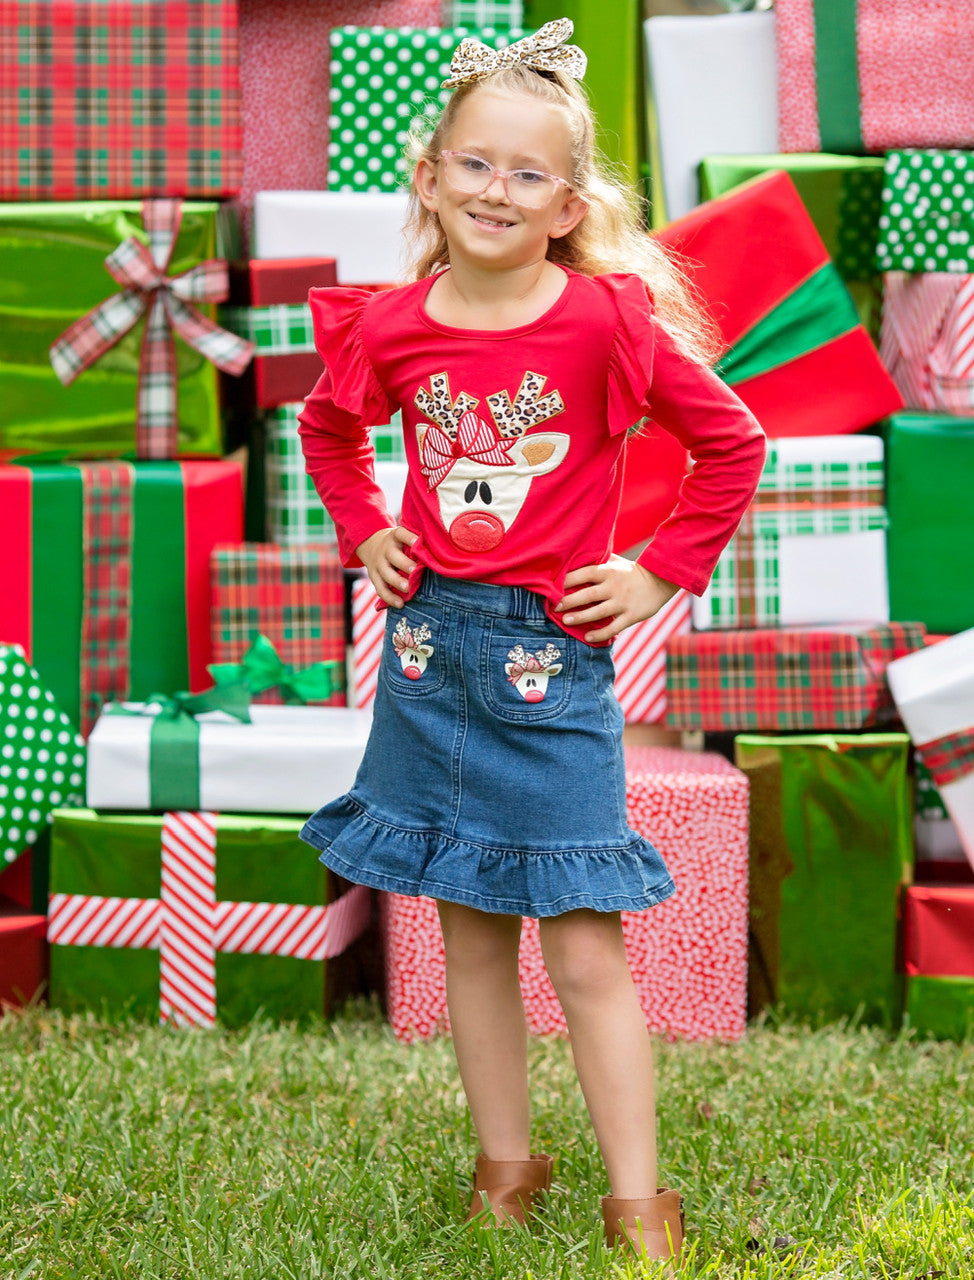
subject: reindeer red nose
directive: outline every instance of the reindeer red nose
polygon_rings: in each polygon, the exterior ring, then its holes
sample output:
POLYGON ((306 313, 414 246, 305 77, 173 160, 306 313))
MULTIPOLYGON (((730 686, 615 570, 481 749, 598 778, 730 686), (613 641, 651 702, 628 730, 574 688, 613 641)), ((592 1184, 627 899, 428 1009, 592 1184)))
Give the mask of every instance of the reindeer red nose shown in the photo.
POLYGON ((543 690, 539 688, 531 688, 525 692, 524 697, 527 702, 534 703, 542 701, 545 695, 543 690))
POLYGON ((496 547, 504 537, 505 527, 502 521, 491 513, 481 510, 465 511, 450 524, 449 533, 452 542, 461 549, 467 551, 489 551, 496 547))
POLYGON ((404 673, 406 677, 412 680, 416 680, 419 679, 422 673, 419 667, 415 665, 409 665, 404 668, 404 673))

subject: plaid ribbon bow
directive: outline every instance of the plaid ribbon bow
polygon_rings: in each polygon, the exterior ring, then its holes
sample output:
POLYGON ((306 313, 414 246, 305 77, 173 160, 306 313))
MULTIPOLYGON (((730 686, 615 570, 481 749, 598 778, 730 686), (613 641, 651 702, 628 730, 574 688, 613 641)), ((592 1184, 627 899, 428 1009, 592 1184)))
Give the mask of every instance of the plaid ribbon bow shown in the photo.
POLYGON ((938 787, 944 787, 974 772, 974 728, 955 732, 927 742, 916 744, 916 749, 938 787))
POLYGON ((178 431, 175 334, 223 372, 240 375, 254 355, 254 345, 223 329, 201 313, 193 303, 215 304, 228 296, 228 273, 225 261, 209 259, 172 278, 166 272, 175 247, 182 216, 182 203, 180 199, 144 200, 142 207, 143 223, 149 239, 148 247, 131 235, 104 260, 107 271, 124 288, 78 319, 51 346, 49 356, 57 377, 66 387, 100 358, 145 316, 145 326, 141 345, 136 420, 136 454, 141 459, 167 459, 176 456, 178 431))
POLYGON ((537 32, 500 49, 493 49, 472 37, 463 38, 454 53, 450 65, 450 77, 442 82, 442 87, 451 88, 464 83, 480 80, 500 71, 522 63, 537 70, 558 70, 576 79, 583 79, 587 64, 586 55, 578 46, 565 44, 573 32, 573 24, 570 18, 560 18, 544 24, 537 32))

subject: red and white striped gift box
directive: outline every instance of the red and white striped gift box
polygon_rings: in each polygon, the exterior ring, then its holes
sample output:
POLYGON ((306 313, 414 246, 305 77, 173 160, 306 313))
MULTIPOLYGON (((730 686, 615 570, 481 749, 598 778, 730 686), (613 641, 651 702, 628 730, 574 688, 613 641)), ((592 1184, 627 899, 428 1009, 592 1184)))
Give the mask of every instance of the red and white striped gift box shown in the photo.
MULTIPOLYGON (((626 750, 628 822, 653 842, 665 859, 677 886, 677 894, 647 911, 621 913, 627 952, 649 1030, 670 1038, 735 1040, 743 1034, 746 1016, 749 789, 747 777, 720 755, 656 747, 633 747, 626 750)), ((388 1016, 398 1039, 426 1039, 449 1028, 445 984, 445 959, 435 903, 431 898, 381 894, 388 1016)), ((566 1033, 564 1014, 543 966, 537 920, 525 919, 520 950, 520 978, 529 1027, 534 1034, 566 1033)))
MULTIPOLYGON (((688 632, 691 627, 689 594, 681 589, 654 617, 627 629, 616 640, 613 651, 616 673, 615 689, 627 722, 659 724, 664 721, 666 706, 666 678, 665 645, 671 636, 688 632)), ((356 707, 369 707, 374 699, 383 643, 386 612, 374 608, 378 598, 370 581, 362 577, 352 584, 353 664, 354 699, 356 707)))

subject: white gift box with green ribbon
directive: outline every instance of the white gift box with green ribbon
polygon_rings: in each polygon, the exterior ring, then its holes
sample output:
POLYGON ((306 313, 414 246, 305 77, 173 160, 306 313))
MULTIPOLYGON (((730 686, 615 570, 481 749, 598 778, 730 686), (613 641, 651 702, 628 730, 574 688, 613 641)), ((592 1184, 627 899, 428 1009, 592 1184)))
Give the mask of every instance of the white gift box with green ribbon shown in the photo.
POLYGON ((407 197, 405 191, 361 190, 334 190, 324 191, 264 191, 255 193, 253 220, 254 257, 265 259, 335 257, 338 282, 343 285, 389 284, 402 279, 406 270, 406 249, 403 230, 407 214, 407 197))
POLYGON ((771 442, 757 493, 739 528, 722 555, 706 593, 693 601, 693 625, 698 630, 812 626, 889 621, 886 551, 887 514, 884 503, 883 442, 878 436, 782 437, 771 442))

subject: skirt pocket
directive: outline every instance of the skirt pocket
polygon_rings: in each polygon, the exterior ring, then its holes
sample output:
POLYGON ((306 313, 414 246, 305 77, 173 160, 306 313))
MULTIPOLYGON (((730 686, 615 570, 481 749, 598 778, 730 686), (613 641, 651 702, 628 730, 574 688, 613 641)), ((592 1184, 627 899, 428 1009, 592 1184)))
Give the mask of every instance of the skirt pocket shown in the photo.
POLYGON ((437 609, 408 602, 403 610, 390 610, 387 620, 381 668, 387 685, 396 696, 423 697, 441 689, 446 679, 447 659, 444 645, 441 641, 442 619, 437 609))
POLYGON ((555 628, 520 625, 508 618, 486 624, 480 670, 484 700, 493 713, 506 722, 514 724, 531 724, 552 720, 569 706, 576 667, 576 640, 555 628))

